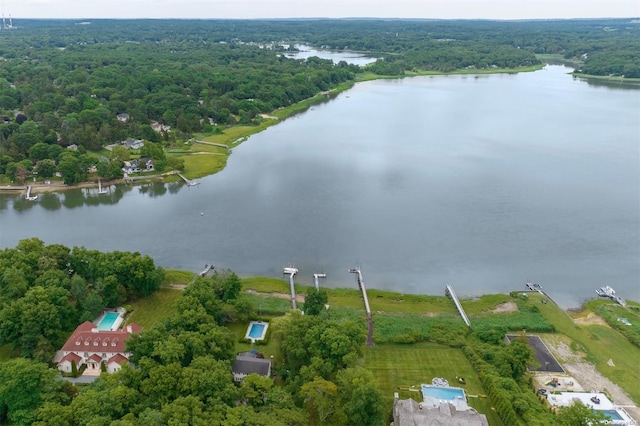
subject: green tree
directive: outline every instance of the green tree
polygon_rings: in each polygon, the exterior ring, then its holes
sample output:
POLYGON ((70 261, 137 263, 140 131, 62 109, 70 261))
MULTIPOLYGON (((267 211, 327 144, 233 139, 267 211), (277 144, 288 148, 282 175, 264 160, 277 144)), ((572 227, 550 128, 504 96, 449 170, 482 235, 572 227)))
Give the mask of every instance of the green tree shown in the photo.
POLYGON ((44 179, 51 178, 55 173, 57 169, 56 165, 54 160, 48 159, 44 159, 39 161, 38 160, 36 167, 39 177, 44 179))
POLYGON ((48 368, 46 364, 19 358, 0 363, 0 419, 5 418, 13 425, 31 425, 35 419, 36 410, 45 402, 66 402, 65 393, 61 392, 64 384, 56 379, 57 372, 48 368))
POLYGON ((557 422, 556 424, 560 426, 589 426, 604 425, 608 424, 607 418, 602 411, 594 410, 580 402, 576 402, 568 407, 561 408, 556 418, 557 422))
POLYGON ((307 292, 305 298, 305 302, 303 308, 305 315, 319 315, 320 313, 325 311, 325 305, 328 301, 328 294, 326 290, 322 289, 317 289, 314 287, 310 287, 307 292))
POLYGON ((325 425, 335 423, 336 418, 339 418, 338 414, 340 407, 338 397, 338 388, 335 384, 320 377, 316 377, 313 381, 304 384, 300 390, 300 395, 304 400, 311 417, 315 420, 317 425, 325 425))
POLYGON ((341 402, 348 424, 359 425, 381 425, 385 424, 385 404, 381 392, 375 383, 373 375, 370 371, 360 367, 344 369, 338 372, 336 381, 338 386, 338 392, 341 402))

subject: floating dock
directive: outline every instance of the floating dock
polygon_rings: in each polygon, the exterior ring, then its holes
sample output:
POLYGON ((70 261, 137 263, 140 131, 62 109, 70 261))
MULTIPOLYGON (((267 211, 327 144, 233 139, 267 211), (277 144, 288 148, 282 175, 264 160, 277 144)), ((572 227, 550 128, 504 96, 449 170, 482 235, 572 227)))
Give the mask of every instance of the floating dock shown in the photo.
POLYGON ((200 184, 200 182, 199 181, 191 180, 188 179, 180 173, 177 173, 180 178, 188 185, 186 186, 195 186, 200 184))

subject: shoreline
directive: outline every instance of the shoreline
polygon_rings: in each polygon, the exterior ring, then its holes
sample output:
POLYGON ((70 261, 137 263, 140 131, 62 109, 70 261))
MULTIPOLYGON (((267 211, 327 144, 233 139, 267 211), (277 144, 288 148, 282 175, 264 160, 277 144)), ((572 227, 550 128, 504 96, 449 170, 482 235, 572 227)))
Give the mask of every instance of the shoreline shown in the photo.
MULTIPOLYGON (((292 117, 307 110, 313 106, 331 99, 352 88, 359 83, 369 81, 391 79, 399 79, 426 76, 514 74, 522 72, 533 72, 541 70, 546 64, 510 69, 464 70, 458 70, 450 72, 435 72, 427 71, 412 73, 396 76, 387 76, 365 73, 360 74, 352 81, 344 83, 333 89, 321 92, 312 97, 292 105, 259 115, 265 120, 256 126, 246 126, 247 130, 234 137, 228 148, 232 148, 238 146, 247 140, 250 136, 259 133, 292 117)), ((67 185, 61 182, 55 181, 49 184, 41 182, 18 184, 0 184, 0 194, 17 194, 21 195, 25 192, 27 187, 31 186, 32 193, 36 194, 54 192, 61 192, 74 189, 91 188, 97 188, 99 183, 92 180, 72 185, 67 185)), ((145 183, 175 175, 175 170, 164 174, 149 176, 137 176, 128 180, 124 178, 108 181, 104 181, 105 185, 120 185, 138 182, 145 183)), ((220 169, 214 168, 211 172, 204 175, 196 173, 192 174, 187 170, 182 173, 189 179, 195 179, 213 175, 223 170, 226 166, 226 160, 220 169)), ((194 138, 208 142, 206 139, 217 135, 209 135, 195 134, 194 138)), ((184 155, 193 155, 199 152, 188 151, 184 155)), ((227 157, 232 154, 229 150, 227 157)), ((233 126, 227 129, 238 128, 233 126)))

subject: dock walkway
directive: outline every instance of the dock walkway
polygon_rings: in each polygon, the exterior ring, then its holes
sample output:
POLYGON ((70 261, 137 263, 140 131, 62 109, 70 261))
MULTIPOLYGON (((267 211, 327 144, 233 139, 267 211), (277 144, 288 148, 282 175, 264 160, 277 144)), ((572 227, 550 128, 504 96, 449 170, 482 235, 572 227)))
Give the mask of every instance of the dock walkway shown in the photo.
POLYGON ((445 294, 451 298, 454 302, 463 320, 467 326, 471 329, 471 326, 470 321, 451 285, 447 285, 446 288, 445 294))

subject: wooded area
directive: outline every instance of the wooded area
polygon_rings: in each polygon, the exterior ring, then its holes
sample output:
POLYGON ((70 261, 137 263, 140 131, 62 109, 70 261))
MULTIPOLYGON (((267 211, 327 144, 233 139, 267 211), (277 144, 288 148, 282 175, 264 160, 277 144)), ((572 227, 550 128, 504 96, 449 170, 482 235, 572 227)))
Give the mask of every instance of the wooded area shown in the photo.
POLYGON ((350 20, 221 20, 199 21, 135 20, 98 20, 84 23, 64 20, 22 20, 16 29, 0 31, 0 182, 22 182, 36 174, 41 180, 58 176, 68 185, 88 179, 90 171, 107 180, 122 177, 123 155, 102 148, 132 138, 159 145, 134 155, 153 158, 158 172, 182 167, 173 157, 165 157, 163 150, 200 133, 214 133, 234 124, 255 125, 263 120, 260 115, 301 101, 345 83, 352 83, 364 72, 386 77, 428 72, 515 70, 540 64, 535 54, 556 54, 579 62, 579 71, 586 74, 640 77, 640 25, 624 20, 512 21, 350 20), (319 59, 295 60, 282 54, 301 42, 320 48, 363 52, 379 59, 365 67, 319 59), (78 150, 64 150, 70 146, 78 150))

